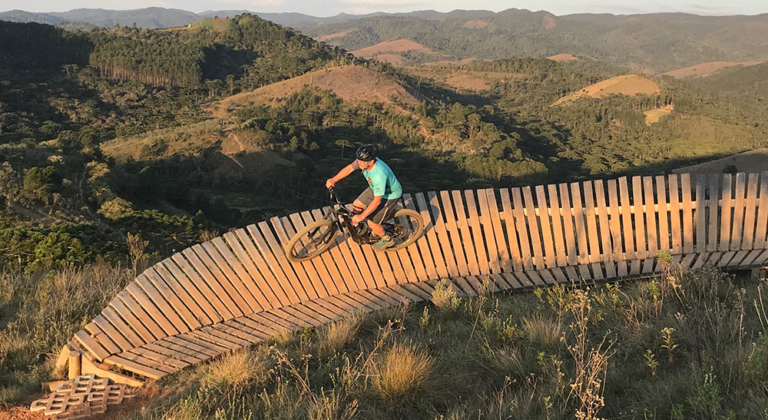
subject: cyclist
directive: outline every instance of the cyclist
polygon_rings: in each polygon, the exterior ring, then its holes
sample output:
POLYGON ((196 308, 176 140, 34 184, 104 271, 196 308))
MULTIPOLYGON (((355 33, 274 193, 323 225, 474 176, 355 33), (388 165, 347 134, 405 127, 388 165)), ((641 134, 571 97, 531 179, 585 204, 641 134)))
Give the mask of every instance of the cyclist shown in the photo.
POLYGON ((375 250, 383 250, 393 245, 394 241, 385 231, 381 224, 387 221, 395 212, 397 203, 402 195, 402 188, 392 171, 383 161, 377 158, 377 147, 372 144, 366 144, 357 149, 355 161, 341 170, 338 174, 326 181, 326 187, 330 189, 339 181, 345 178, 355 171, 360 169, 370 187, 362 192, 353 203, 354 215, 351 222, 355 225, 367 219, 367 224, 373 233, 381 239, 373 245, 375 250))

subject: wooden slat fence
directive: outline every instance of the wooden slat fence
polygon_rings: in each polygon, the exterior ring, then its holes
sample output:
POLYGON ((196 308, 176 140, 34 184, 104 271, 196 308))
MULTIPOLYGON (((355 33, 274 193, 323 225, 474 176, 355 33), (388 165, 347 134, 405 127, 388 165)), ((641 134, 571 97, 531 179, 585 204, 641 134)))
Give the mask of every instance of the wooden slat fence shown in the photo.
POLYGON ((768 172, 757 174, 692 175, 686 174, 504 189, 428 192, 404 196, 404 206, 419 211, 427 225, 423 236, 406 250, 379 253, 340 238, 330 251, 308 262, 294 264, 285 257, 282 248, 299 229, 323 217, 323 209, 297 213, 246 227, 184 250, 146 270, 112 300, 100 315, 74 336, 67 349, 83 354, 82 373, 102 372, 113 366, 149 378, 157 378, 223 353, 252 344, 279 333, 338 320, 354 310, 373 311, 403 302, 429 299, 437 279, 447 279, 460 295, 475 296, 487 285, 492 291, 533 288, 559 283, 651 276, 662 270, 657 258, 662 251, 670 254, 674 263, 693 268, 712 263, 728 269, 751 269, 768 265, 768 172))

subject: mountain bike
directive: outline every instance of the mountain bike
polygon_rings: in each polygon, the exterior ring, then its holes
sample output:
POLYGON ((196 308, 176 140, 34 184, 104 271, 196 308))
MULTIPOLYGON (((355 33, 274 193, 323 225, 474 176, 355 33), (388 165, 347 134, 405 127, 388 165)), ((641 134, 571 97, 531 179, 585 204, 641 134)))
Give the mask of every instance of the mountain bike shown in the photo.
MULTIPOLYGON (((324 218, 309 225, 297 232, 285 247, 285 253, 290 260, 296 262, 306 261, 320 255, 331 247, 336 241, 337 233, 341 232, 344 237, 349 236, 357 243, 361 245, 371 245, 377 242, 380 238, 373 234, 366 223, 362 222, 357 225, 352 225, 352 218, 355 214, 342 203, 334 189, 329 189, 330 197, 336 202, 324 218)), ((414 210, 408 209, 398 209, 390 219, 381 224, 395 242, 391 247, 386 248, 382 252, 390 252, 400 250, 414 243, 420 236, 424 227, 424 222, 420 214, 414 210)))

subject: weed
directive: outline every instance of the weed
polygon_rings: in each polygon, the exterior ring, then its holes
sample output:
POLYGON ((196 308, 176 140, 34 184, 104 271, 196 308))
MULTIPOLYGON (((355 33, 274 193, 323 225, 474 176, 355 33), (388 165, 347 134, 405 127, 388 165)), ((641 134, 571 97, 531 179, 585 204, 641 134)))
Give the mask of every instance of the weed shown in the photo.
POLYGON ((377 363, 371 365, 371 382, 376 395, 383 400, 390 402, 405 398, 412 398, 428 388, 434 364, 432 359, 425 350, 416 348, 397 342, 377 363))
POLYGON ((647 349, 644 355, 646 362, 645 364, 651 369, 653 378, 654 377, 656 377, 656 370, 659 365, 659 364, 654 353, 649 349, 647 349))
POLYGON ((430 320, 428 309, 427 305, 426 307, 425 305, 424 310, 422 315, 420 318, 420 325, 421 329, 425 331, 427 328, 429 324, 429 318, 430 320))
POLYGON ((662 344, 662 348, 666 350, 668 354, 668 360, 670 364, 674 363, 674 351, 678 346, 672 337, 672 333, 676 330, 673 328, 665 327, 661 331, 663 343, 662 344))
POLYGON ((458 309, 461 303, 461 299, 453 289, 442 279, 435 287, 435 289, 432 294, 432 303, 438 308, 442 310, 454 311, 458 309))
POLYGON ((329 356, 334 354, 355 338, 359 332, 362 321, 362 317, 358 315, 354 315, 323 327, 319 335, 320 339, 319 351, 322 356, 329 356))

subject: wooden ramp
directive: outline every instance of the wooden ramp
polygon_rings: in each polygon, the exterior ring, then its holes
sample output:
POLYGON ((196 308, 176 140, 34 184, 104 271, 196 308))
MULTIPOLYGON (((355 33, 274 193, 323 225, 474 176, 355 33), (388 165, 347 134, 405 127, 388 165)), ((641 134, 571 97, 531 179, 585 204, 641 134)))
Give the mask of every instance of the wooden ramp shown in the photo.
POLYGON ((672 263, 691 268, 713 263, 727 269, 756 269, 768 265, 768 172, 760 174, 673 175, 506 189, 428 192, 404 196, 404 206, 419 211, 427 224, 421 239, 403 251, 379 253, 340 238, 328 252, 306 263, 292 263, 286 258, 282 248, 296 231, 322 217, 324 209, 303 212, 246 227, 184 250, 146 270, 114 298, 105 309, 73 337, 59 361, 70 360, 70 374, 93 373, 120 370, 155 380, 185 367, 258 342, 278 334, 335 321, 357 310, 372 311, 403 303, 429 299, 437 280, 445 279, 460 295, 475 296, 486 286, 491 292, 528 289, 559 283, 602 281, 655 275, 662 270, 657 258, 662 251, 672 255, 672 263))

